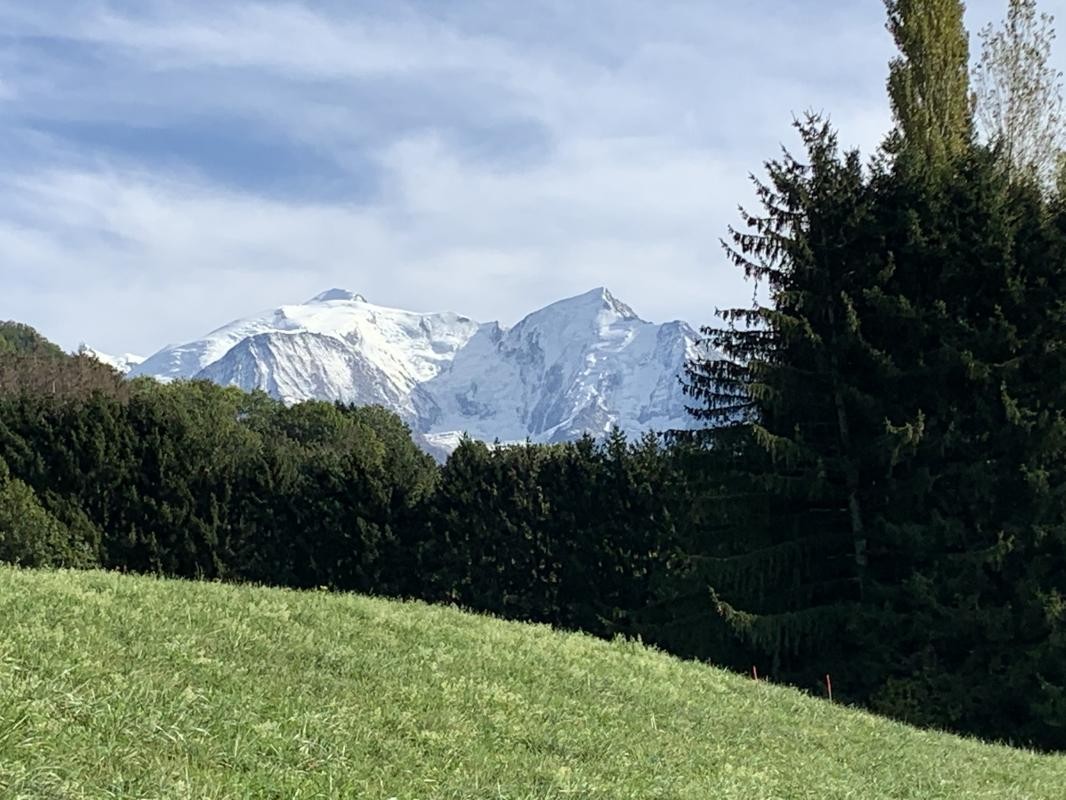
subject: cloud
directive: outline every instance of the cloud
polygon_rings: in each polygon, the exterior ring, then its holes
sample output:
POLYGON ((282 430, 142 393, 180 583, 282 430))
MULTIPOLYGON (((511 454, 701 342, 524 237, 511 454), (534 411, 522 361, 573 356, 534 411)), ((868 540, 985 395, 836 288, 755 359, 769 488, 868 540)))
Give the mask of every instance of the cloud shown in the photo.
POLYGON ((173 15, 137 18, 109 13, 96 14, 75 31, 77 39, 145 54, 156 69, 206 66, 263 69, 282 74, 326 79, 368 77, 444 70, 465 71, 488 66, 509 74, 523 66, 521 58, 514 57, 504 43, 488 37, 468 37, 427 17, 401 12, 397 18, 351 17, 327 17, 304 6, 289 4, 268 5, 240 3, 219 5, 205 14, 203 7, 173 15))
POLYGON ((239 313, 303 297, 331 284, 349 285, 378 302, 424 308, 450 307, 483 319, 502 317, 508 323, 537 306, 606 281, 623 296, 645 296, 644 313, 666 316, 677 301, 654 302, 665 273, 695 281, 714 251, 717 233, 704 219, 717 211, 706 188, 719 182, 727 169, 704 155, 662 150, 647 152, 640 142, 568 144, 556 157, 531 169, 504 171, 465 158, 437 138, 400 141, 382 155, 382 169, 389 177, 389 189, 374 205, 305 203, 221 190, 212 184, 136 171, 38 171, 0 178, 0 189, 8 199, 8 222, 0 221, 0 250, 24 278, 11 278, 34 286, 33 302, 48 307, 62 340, 77 341, 84 317, 75 308, 88 295, 106 309, 110 292, 145 296, 108 323, 95 322, 100 339, 118 344, 131 324, 144 325, 154 338, 148 349, 194 334, 239 313), (207 299, 174 309, 173 297, 196 297, 198 287, 207 299), (54 303, 75 305, 67 314, 52 308, 54 303), (203 322, 190 331, 189 315, 203 322))
MULTIPOLYGON (((830 112, 845 144, 872 149, 890 124, 882 85, 891 48, 879 5, 811 0, 754 0, 748 3, 617 0, 544 0, 503 6, 484 0, 447 5, 431 0, 308 3, 71 0, 61 15, 50 3, 0 6, 0 229, 0 316, 24 319, 69 348, 84 340, 104 350, 146 352, 202 333, 243 313, 304 299, 331 285, 348 285, 378 302, 422 309, 443 308, 508 323, 545 302, 604 284, 648 318, 709 322, 715 307, 749 300, 752 291, 725 262, 716 242, 752 195, 746 176, 792 138, 790 117, 809 108, 830 112)), ((969 9, 973 27, 998 13, 992 0, 974 0, 969 9)))

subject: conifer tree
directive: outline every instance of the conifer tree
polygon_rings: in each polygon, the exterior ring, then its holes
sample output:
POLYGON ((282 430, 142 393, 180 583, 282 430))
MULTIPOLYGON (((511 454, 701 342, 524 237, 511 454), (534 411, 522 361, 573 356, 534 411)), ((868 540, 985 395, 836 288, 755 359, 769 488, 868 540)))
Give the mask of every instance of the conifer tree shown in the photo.
MULTIPOLYGON (((944 54, 908 51, 898 23, 933 4, 896 4, 893 21, 903 54, 894 63, 890 85, 897 126, 889 149, 897 156, 875 182, 885 251, 892 269, 886 281, 867 293, 866 340, 891 364, 891 379, 882 386, 882 401, 897 414, 886 428, 907 432, 878 482, 885 501, 874 522, 876 545, 871 548, 873 593, 862 609, 860 628, 879 630, 861 644, 862 693, 876 709, 917 722, 1046 745, 1054 739, 1038 706, 1061 693, 1061 671, 1041 684, 1018 668, 1037 637, 1031 620, 1040 617, 1041 600, 1062 590, 1051 580, 1019 577, 1037 564, 1036 553, 1058 539, 1064 509, 1060 494, 1047 486, 1059 463, 1062 419, 1055 399, 1063 386, 1057 361, 1064 331, 1060 303, 1066 272, 1048 229, 1048 211, 1034 182, 1037 169, 1018 169, 1008 147, 995 151, 974 145, 971 137, 941 136, 939 148, 918 125, 902 69, 944 58, 944 54), (1026 699, 1003 688, 1016 679, 1026 699)), ((935 46, 957 52, 960 36, 941 37, 935 46)))
POLYGON ((747 230, 732 230, 727 253, 748 276, 767 282, 772 304, 724 312, 726 329, 704 329, 710 343, 725 359, 698 359, 689 366, 687 392, 698 402, 692 411, 710 424, 707 434, 711 453, 711 503, 724 527, 714 531, 697 524, 697 537, 683 560, 692 579, 709 583, 717 598, 717 607, 778 676, 805 682, 819 669, 801 655, 816 649, 827 659, 834 648, 847 648, 843 633, 865 592, 868 552, 869 477, 888 456, 882 444, 884 414, 872 389, 882 379, 880 357, 864 340, 861 315, 864 293, 883 279, 882 251, 867 178, 857 152, 839 156, 834 132, 819 119, 811 117, 797 124, 806 150, 805 163, 790 156, 767 164, 769 183, 756 183, 763 215, 743 214, 747 230), (741 510, 729 510, 733 498, 740 499, 741 510))
POLYGON ((1034 180, 1009 180, 998 151, 972 145, 952 165, 953 181, 942 181, 902 159, 879 181, 878 204, 892 275, 871 299, 866 338, 892 360, 894 379, 885 385, 885 403, 917 420, 907 446, 879 480, 886 499, 875 525, 876 545, 871 552, 873 594, 860 617, 879 634, 865 639, 860 660, 870 702, 877 710, 917 722, 1046 746, 1062 739, 1054 733, 1050 712, 1063 688, 1061 669, 1032 670, 1029 652, 1055 650, 1055 599, 1064 589, 1055 564, 1063 564, 1063 466, 1062 359, 1064 320, 1059 298, 1066 287, 1063 252, 1050 225, 1049 209, 1034 180))

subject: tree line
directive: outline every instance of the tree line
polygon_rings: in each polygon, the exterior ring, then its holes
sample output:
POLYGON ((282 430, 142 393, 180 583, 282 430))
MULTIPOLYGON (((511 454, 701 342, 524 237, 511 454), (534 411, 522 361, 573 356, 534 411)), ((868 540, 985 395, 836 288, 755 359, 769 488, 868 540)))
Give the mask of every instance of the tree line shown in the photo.
POLYGON ((419 598, 609 636, 638 636, 673 653, 761 674, 817 693, 831 675, 836 697, 904 720, 1049 749, 1066 749, 1066 171, 1061 168, 1058 76, 1047 66, 1052 22, 1029 0, 1012 0, 1002 29, 989 28, 971 92, 968 43, 959 0, 888 0, 888 27, 899 47, 887 85, 896 124, 871 159, 841 150, 830 122, 811 114, 796 122, 802 151, 772 160, 755 184, 759 205, 724 242, 731 264, 767 288, 767 302, 727 311, 703 336, 725 358, 696 358, 684 378, 698 429, 630 442, 620 435, 559 445, 495 447, 466 440, 442 467, 416 448, 404 423, 385 410, 313 402, 287 407, 263 395, 197 382, 128 381, 84 355, 66 356, 22 325, 0 327, 0 559, 34 566, 63 564, 419 598))
POLYGON ((442 466, 417 447, 406 424, 386 409, 311 401, 288 407, 261 392, 248 393, 202 381, 159 383, 149 379, 122 380, 116 371, 84 355, 66 356, 21 325, 0 325, 0 375, 22 375, 26 381, 0 383, 0 560, 25 566, 97 567, 197 579, 243 581, 302 588, 325 588, 449 603, 514 619, 542 622, 600 635, 652 636, 645 612, 656 604, 665 563, 689 500, 684 460, 694 447, 666 447, 659 436, 629 442, 622 434, 549 446, 495 446, 465 440, 442 466), (33 339, 21 352, 3 349, 14 332, 33 339))

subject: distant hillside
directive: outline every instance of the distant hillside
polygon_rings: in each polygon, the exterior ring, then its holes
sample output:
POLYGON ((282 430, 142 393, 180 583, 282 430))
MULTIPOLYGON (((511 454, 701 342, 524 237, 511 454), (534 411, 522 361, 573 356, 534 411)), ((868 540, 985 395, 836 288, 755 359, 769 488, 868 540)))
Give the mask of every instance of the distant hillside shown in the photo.
POLYGON ((50 394, 60 396, 84 395, 93 391, 102 391, 113 394, 124 394, 126 389, 121 373, 109 365, 102 363, 89 352, 68 354, 28 325, 12 321, 0 322, 0 392, 26 392, 34 394, 50 394))
POLYGON ((33 355, 57 359, 67 357, 60 347, 49 341, 29 325, 12 321, 0 321, 0 355, 33 355))
POLYGON ((660 654, 631 643, 607 643, 542 627, 500 622, 447 609, 317 592, 308 593, 86 573, 22 571, 0 567, 0 619, 17 623, 0 626, 0 797, 94 797, 582 798, 805 799, 1062 798, 1066 761, 914 729, 780 688, 660 654))

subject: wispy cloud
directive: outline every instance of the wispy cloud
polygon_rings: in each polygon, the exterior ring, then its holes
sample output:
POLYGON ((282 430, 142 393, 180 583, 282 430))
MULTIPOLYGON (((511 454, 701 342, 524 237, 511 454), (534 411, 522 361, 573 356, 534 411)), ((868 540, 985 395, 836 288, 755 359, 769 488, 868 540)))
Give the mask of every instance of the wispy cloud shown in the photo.
MULTIPOLYGON (((311 295, 329 285, 348 285, 378 302, 421 308, 448 308, 505 322, 562 295, 604 283, 648 317, 709 321, 716 306, 746 301, 752 291, 724 263, 716 241, 750 193, 745 176, 787 141, 790 115, 812 108, 830 112, 848 145, 875 146, 889 124, 882 83, 891 50, 879 3, 761 0, 746 3, 541 0, 504 6, 492 2, 240 3, 74 0, 68 4, 0 4, 0 213, 0 316, 25 319, 70 348, 83 339, 103 349, 145 351, 204 332, 238 314, 311 295)), ((993 0, 970 3, 973 25, 1000 14, 993 0)))

